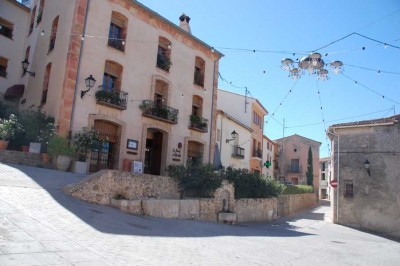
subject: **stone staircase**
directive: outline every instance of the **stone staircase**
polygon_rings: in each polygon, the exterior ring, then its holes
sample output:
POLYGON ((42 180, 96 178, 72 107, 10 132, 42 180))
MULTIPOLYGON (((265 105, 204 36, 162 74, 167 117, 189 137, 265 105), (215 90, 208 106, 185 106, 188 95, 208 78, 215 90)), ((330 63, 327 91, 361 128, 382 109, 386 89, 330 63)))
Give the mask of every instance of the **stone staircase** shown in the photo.
POLYGON ((3 163, 16 164, 29 166, 36 167, 51 168, 51 166, 50 162, 43 162, 41 154, 17 151, 7 150, 0 150, 0 162, 3 163))

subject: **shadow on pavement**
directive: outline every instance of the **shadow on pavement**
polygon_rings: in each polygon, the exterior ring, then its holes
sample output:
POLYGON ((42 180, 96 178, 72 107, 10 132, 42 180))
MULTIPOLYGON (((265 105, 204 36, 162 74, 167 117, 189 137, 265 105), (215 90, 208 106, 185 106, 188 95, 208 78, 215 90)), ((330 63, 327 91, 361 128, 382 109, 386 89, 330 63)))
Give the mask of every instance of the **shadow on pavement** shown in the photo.
MULTIPOLYGON (((62 172, 53 170, 16 165, 8 165, 11 167, 22 172, 27 176, 22 179, 31 179, 44 189, 63 207, 87 224, 91 226, 100 232, 112 234, 166 237, 204 237, 227 236, 240 236, 247 237, 251 236, 268 237, 297 237, 311 235, 311 234, 296 231, 296 227, 291 226, 287 222, 250 224, 236 225, 228 225, 202 221, 186 220, 167 219, 144 216, 131 215, 110 207, 91 204, 74 198, 64 193, 62 189, 65 185, 78 182, 86 176, 72 173, 62 172)), ((317 214, 312 214, 317 220, 322 218, 317 214)))

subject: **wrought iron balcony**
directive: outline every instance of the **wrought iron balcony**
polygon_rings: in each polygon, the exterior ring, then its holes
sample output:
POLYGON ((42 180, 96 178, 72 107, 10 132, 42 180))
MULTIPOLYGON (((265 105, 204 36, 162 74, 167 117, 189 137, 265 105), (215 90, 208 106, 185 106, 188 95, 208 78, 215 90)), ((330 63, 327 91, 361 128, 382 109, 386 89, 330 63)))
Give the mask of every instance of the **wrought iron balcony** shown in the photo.
POLYGON ((262 150, 260 149, 253 149, 253 151, 252 156, 255 157, 262 158, 262 150))
POLYGON ((245 156, 245 149, 241 147, 237 146, 233 146, 233 150, 232 157, 237 158, 243 159, 245 156))
POLYGON ((149 117, 169 123, 174 124, 178 123, 178 116, 179 110, 173 108, 166 105, 161 104, 154 102, 150 100, 144 100, 140 106, 139 107, 143 112, 143 116, 149 117))
POLYGON ((97 103, 98 104, 110 107, 121 110, 126 110, 127 108, 127 103, 128 93, 123 91, 115 90, 110 91, 105 89, 102 84, 98 88, 98 90, 95 95, 97 103))
POLYGON ((157 67, 162 69, 166 71, 169 71, 170 67, 172 64, 169 57, 160 53, 157 56, 157 67))
POLYGON ((190 126, 189 128, 203 132, 205 132, 204 133, 208 131, 208 120, 204 118, 194 115, 190 115, 190 126))
POLYGON ((123 52, 125 51, 124 40, 120 39, 115 39, 112 38, 108 39, 108 45, 123 52))

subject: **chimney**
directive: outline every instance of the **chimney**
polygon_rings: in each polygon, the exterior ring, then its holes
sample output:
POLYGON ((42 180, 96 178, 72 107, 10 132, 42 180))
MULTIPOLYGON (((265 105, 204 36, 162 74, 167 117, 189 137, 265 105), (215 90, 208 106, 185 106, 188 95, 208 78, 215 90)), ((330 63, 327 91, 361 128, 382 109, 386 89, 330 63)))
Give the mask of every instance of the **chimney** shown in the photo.
POLYGON ((191 33, 190 24, 189 26, 190 17, 186 15, 184 13, 179 17, 180 23, 180 27, 184 30, 190 33, 191 33))

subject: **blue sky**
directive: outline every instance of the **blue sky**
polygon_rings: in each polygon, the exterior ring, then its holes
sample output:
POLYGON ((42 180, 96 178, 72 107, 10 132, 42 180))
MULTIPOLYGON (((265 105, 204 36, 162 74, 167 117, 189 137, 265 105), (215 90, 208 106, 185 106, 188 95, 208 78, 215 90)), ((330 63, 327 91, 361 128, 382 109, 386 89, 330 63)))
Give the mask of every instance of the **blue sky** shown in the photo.
POLYGON ((272 139, 282 138, 283 134, 283 119, 285 119, 285 136, 296 134, 322 142, 320 153, 321 157, 328 156, 328 142, 324 130, 332 124, 386 117, 400 113, 400 49, 380 44, 357 35, 353 35, 318 51, 322 54, 325 64, 338 59, 344 63, 344 73, 336 75, 330 72, 328 81, 317 81, 315 76, 305 75, 296 82, 288 77, 288 73, 281 69, 281 59, 287 57, 294 60, 354 32, 379 41, 400 47, 400 1, 394 0, 349 1, 345 0, 326 1, 314 0, 309 1, 221 0, 216 1, 174 0, 167 1, 151 0, 141 0, 142 3, 178 25, 178 18, 183 12, 192 18, 190 22, 192 34, 225 54, 220 63, 220 74, 233 85, 219 79, 219 88, 243 94, 246 89, 237 87, 247 87, 251 95, 259 100, 271 114, 266 117, 265 134, 272 139), (241 51, 230 48, 243 48, 251 51, 241 51), (288 54, 280 53, 287 50, 288 54))

